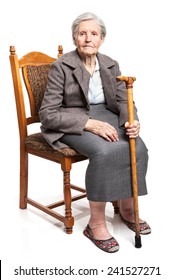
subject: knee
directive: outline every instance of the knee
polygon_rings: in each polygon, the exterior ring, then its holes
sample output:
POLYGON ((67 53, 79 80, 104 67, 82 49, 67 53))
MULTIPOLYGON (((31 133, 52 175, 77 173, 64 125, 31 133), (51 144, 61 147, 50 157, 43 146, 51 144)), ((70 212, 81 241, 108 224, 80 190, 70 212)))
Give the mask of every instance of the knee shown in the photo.
POLYGON ((111 160, 109 159, 116 158, 122 153, 124 149, 118 149, 120 148, 116 147, 116 143, 107 143, 109 144, 101 147, 100 146, 96 154, 95 155, 100 162, 105 161, 103 162, 107 161, 107 162, 111 160))
POLYGON ((148 150, 145 144, 142 140, 141 138, 137 138, 136 145, 137 157, 140 159, 144 159, 147 163, 148 159, 148 150))

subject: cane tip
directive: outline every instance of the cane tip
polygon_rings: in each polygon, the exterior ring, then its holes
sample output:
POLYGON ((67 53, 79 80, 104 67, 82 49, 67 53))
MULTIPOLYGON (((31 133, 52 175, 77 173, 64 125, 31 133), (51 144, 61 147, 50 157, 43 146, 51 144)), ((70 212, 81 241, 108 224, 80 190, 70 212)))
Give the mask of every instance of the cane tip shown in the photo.
POLYGON ((135 247, 137 248, 141 248, 142 246, 141 239, 140 235, 139 237, 135 236, 135 247))

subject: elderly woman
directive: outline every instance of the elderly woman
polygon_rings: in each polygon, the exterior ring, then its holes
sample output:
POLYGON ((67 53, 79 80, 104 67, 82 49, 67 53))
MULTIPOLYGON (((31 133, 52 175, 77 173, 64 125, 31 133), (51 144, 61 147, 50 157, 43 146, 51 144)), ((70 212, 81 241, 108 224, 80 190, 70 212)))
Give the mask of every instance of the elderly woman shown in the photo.
MULTIPOLYGON (((64 55, 52 64, 49 75, 47 87, 39 114, 42 125, 41 129, 45 139, 54 149, 58 149, 62 147, 69 146, 88 157, 89 161, 88 167, 86 171, 86 185, 87 197, 89 201, 90 213, 90 219, 83 233, 87 237, 100 249, 110 253, 116 252, 119 248, 119 244, 116 240, 109 232, 106 224, 105 215, 106 202, 119 201, 120 215, 121 219, 131 230, 135 231, 134 215, 131 182, 130 159, 128 137, 136 138, 137 160, 139 195, 143 195, 147 194, 146 183, 145 179, 147 168, 148 157, 145 145, 139 136, 140 127, 136 107, 134 108, 135 112, 135 122, 131 125, 128 123, 126 90, 124 82, 117 82, 115 77, 121 75, 118 63, 111 58, 98 52, 99 48, 104 41, 106 34, 106 29, 102 19, 91 13, 84 13, 75 19, 72 25, 72 36, 76 49, 64 55)), ((149 225, 144 221, 140 219, 140 234, 147 234, 151 232, 149 225)))

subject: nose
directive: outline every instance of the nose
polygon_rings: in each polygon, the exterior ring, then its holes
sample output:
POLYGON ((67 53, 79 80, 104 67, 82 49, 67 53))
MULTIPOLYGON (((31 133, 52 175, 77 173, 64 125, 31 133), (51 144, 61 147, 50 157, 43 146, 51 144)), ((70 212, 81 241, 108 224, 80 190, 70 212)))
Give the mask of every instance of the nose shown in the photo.
POLYGON ((85 37, 86 42, 90 42, 91 40, 91 35, 88 31, 86 34, 86 39, 85 37))

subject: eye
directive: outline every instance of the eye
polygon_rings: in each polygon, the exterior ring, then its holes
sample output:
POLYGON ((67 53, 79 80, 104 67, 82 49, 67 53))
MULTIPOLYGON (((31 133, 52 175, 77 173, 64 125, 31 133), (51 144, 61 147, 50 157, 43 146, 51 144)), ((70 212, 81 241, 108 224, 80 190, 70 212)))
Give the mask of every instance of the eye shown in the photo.
POLYGON ((86 32, 82 31, 79 33, 79 36, 85 36, 86 34, 86 32))
POLYGON ((98 36, 97 32, 93 31, 95 32, 92 32, 93 37, 94 36, 98 36))

